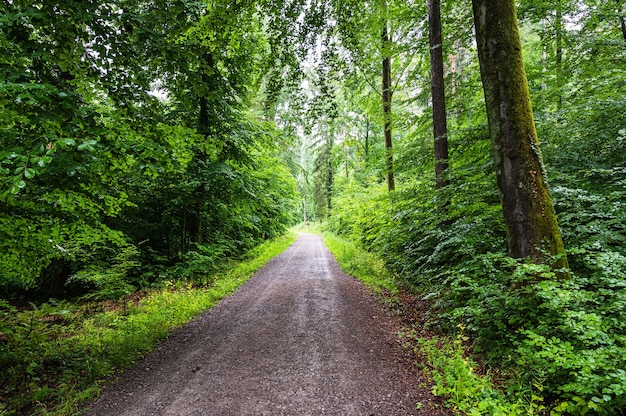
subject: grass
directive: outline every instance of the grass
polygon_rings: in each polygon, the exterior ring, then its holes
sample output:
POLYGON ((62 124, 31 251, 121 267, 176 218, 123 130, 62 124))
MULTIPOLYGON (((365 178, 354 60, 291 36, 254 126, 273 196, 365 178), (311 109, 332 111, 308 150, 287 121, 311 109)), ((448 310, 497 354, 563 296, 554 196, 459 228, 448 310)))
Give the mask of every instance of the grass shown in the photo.
POLYGON ((399 283, 386 268, 384 262, 379 256, 361 249, 349 241, 328 232, 323 233, 324 242, 338 262, 344 272, 358 279, 366 285, 371 290, 379 294, 386 291, 388 296, 399 293, 399 283))
POLYGON ((233 292, 267 262, 288 247, 295 239, 295 235, 288 235, 260 245, 248 253, 243 261, 231 264, 213 278, 211 285, 199 287, 183 282, 168 281, 161 288, 144 292, 120 303, 100 303, 98 307, 54 301, 25 310, 18 310, 0 300, 0 331, 5 333, 8 341, 0 344, 0 416, 10 416, 23 414, 64 416, 77 414, 82 403, 97 396, 104 381, 128 367, 166 338, 171 329, 183 325, 233 292))

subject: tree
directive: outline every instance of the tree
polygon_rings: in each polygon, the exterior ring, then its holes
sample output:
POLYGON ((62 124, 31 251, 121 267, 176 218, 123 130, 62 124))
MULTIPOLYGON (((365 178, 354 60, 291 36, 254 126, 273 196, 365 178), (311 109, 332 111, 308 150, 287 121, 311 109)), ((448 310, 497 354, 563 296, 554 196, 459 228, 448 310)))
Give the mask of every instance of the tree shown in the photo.
MULTIPOLYGON (((429 32, 430 54, 430 68, 432 99, 433 123, 434 143, 436 182, 436 188, 443 188, 449 184, 446 174, 448 167, 447 118, 446 112, 443 59, 443 50, 441 26, 441 19, 440 0, 428 0, 428 7, 429 32)), ((447 205, 444 201, 443 206, 447 205)))
POLYGON ((392 126, 392 99, 393 93, 391 81, 391 67, 392 63, 391 52, 391 44, 392 40, 389 28, 388 5, 383 0, 383 16, 381 20, 382 62, 382 87, 381 91, 382 107, 384 122, 385 163, 387 190, 391 191, 395 190, 394 170, 393 161, 392 126))
POLYGON ((530 258, 537 263, 546 262, 546 254, 559 256, 554 265, 559 268, 568 266, 563 244, 554 209, 548 190, 533 117, 527 81, 524 68, 514 0, 472 0, 479 60, 492 147, 492 151, 508 239, 509 254, 515 258, 530 258))
POLYGON ((394 146, 393 134, 401 118, 393 109, 393 100, 402 99, 402 90, 407 87, 410 69, 415 55, 420 48, 415 42, 415 38, 419 36, 419 31, 414 24, 411 7, 404 2, 389 0, 381 0, 371 3, 360 0, 333 2, 333 17, 336 22, 336 27, 333 35, 337 37, 338 54, 347 65, 344 71, 344 78, 359 85, 357 89, 376 96, 377 105, 373 106, 369 103, 373 98, 363 96, 360 113, 364 110, 369 114, 373 125, 379 126, 383 137, 384 151, 382 162, 387 189, 391 191, 395 189, 396 183, 393 146, 394 146), (359 13, 364 8, 368 13, 359 13))

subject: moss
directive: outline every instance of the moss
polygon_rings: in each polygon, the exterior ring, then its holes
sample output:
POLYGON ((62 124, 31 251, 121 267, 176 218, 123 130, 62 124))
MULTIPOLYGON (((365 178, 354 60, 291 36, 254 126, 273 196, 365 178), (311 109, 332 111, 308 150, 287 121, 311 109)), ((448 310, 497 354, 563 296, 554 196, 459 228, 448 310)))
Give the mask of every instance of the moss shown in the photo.
POLYGON ((537 262, 545 262, 545 252, 551 255, 562 255, 556 267, 568 266, 564 248, 553 205, 547 187, 538 141, 523 60, 514 0, 473 0, 473 6, 480 64, 492 144, 492 150, 507 229, 510 255, 514 257, 530 257, 537 262))

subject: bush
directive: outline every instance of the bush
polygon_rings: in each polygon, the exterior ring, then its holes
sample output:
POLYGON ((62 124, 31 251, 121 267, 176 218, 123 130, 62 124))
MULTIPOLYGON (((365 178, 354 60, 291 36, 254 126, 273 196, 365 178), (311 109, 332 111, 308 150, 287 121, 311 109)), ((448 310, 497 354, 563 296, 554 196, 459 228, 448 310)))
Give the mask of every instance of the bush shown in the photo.
POLYGON ((138 268, 141 264, 138 260, 140 253, 138 249, 132 245, 128 245, 121 250, 115 257, 111 265, 98 265, 98 263, 90 265, 71 276, 66 283, 71 292, 78 293, 83 293, 82 298, 86 300, 100 301, 109 299, 116 300, 128 295, 136 289, 129 281, 131 271, 138 268))

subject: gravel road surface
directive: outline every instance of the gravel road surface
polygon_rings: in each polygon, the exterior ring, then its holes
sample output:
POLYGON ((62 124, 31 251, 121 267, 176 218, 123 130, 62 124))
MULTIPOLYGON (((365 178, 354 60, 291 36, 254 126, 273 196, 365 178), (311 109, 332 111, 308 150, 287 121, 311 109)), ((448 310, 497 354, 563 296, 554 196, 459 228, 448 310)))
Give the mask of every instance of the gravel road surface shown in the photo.
POLYGON ((110 416, 169 415, 175 416, 198 415, 440 415, 448 414, 437 409, 421 374, 412 362, 410 354, 402 349, 395 334, 398 324, 360 283, 342 272, 318 235, 303 234, 282 254, 272 260, 234 294, 196 320, 171 334, 165 343, 122 375, 119 380, 103 390, 100 398, 89 406, 84 415, 110 416))

